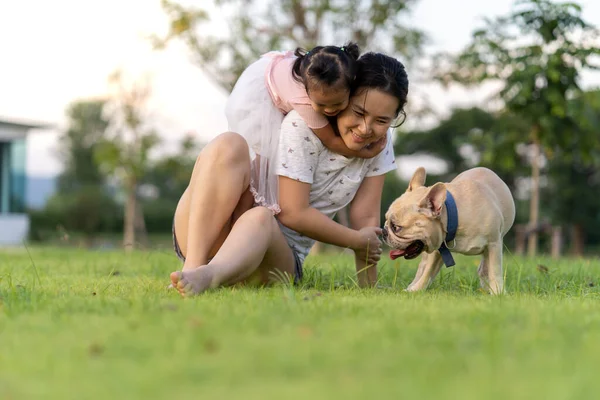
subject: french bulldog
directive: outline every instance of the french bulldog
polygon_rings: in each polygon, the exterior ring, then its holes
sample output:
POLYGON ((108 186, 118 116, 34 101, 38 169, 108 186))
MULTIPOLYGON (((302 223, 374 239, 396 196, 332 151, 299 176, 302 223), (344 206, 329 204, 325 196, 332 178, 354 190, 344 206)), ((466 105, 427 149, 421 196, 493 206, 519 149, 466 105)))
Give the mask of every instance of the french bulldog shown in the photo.
POLYGON ((444 262, 449 266, 454 264, 450 251, 467 255, 482 255, 478 271, 481 286, 492 294, 501 294, 504 289, 502 260, 503 256, 503 238, 513 225, 515 217, 515 204, 510 189, 491 169, 478 167, 464 171, 450 182, 446 183, 439 182, 429 187, 425 186, 426 172, 422 166, 414 172, 406 191, 389 206, 383 231, 384 241, 392 248, 389 256, 393 259, 403 256, 407 259, 415 258, 424 252, 414 279, 406 290, 411 291, 424 290, 436 276, 444 262))

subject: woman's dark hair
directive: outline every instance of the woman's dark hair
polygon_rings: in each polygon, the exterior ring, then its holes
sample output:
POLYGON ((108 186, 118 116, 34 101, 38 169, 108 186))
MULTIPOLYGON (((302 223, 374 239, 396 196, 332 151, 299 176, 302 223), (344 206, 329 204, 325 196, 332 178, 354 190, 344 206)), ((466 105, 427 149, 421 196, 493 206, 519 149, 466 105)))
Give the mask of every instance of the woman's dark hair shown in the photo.
POLYGON ((356 62, 360 54, 360 50, 357 44, 350 42, 341 47, 335 46, 318 46, 307 52, 303 49, 297 48, 295 52, 297 58, 293 66, 293 75, 294 79, 303 84, 306 89, 311 88, 318 88, 336 86, 340 85, 350 89, 356 76, 356 62))
POLYGON ((366 89, 376 89, 396 97, 399 101, 399 105, 395 114, 404 116, 397 126, 401 125, 404 121, 406 117, 404 109, 407 99, 409 83, 407 74, 404 66, 401 62, 394 58, 381 53, 368 52, 362 55, 357 62, 357 74, 352 86, 353 95, 356 91, 366 89))

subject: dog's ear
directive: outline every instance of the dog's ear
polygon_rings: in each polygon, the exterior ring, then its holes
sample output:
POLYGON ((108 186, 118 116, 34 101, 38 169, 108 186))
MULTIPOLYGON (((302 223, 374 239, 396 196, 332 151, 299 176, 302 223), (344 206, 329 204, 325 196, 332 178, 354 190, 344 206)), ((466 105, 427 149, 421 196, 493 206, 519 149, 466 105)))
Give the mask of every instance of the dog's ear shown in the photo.
POLYGON ((420 203, 420 207, 429 209, 435 217, 439 217, 441 213, 442 207, 446 199, 447 195, 447 191, 446 187, 444 183, 438 182, 431 187, 423 198, 420 203))
POLYGON ((414 190, 419 187, 424 186, 426 177, 426 172, 424 168, 423 167, 419 167, 414 173, 411 179, 407 189, 406 192, 409 192, 414 190))

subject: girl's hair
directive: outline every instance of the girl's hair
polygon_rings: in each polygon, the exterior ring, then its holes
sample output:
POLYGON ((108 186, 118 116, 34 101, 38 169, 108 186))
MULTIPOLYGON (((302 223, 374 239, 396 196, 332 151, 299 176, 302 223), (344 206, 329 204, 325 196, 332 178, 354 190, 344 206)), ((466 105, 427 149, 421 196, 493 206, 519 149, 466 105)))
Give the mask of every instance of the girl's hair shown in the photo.
POLYGON ((403 117, 396 127, 400 125, 404 122, 406 115, 403 109, 407 100, 409 81, 404 65, 396 59, 381 53, 368 52, 362 55, 357 62, 357 74, 352 86, 352 93, 362 90, 369 89, 376 89, 393 96, 399 100, 399 105, 396 111, 397 116, 402 115, 403 117))
POLYGON ((341 47, 333 46, 318 46, 307 52, 303 49, 297 48, 295 52, 297 58, 293 66, 293 75, 294 79, 303 84, 306 89, 328 87, 342 85, 346 88, 350 89, 356 76, 356 62, 360 54, 360 50, 357 44, 350 42, 341 47))

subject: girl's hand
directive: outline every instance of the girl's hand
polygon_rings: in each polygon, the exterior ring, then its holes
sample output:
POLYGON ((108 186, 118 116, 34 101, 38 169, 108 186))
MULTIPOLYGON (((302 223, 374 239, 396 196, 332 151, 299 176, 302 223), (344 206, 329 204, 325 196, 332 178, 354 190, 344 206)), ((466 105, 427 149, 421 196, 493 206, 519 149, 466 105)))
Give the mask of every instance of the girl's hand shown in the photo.
POLYGON ((372 158, 376 156, 384 150, 387 144, 387 134, 377 141, 372 143, 364 148, 360 150, 359 155, 360 158, 372 158))

